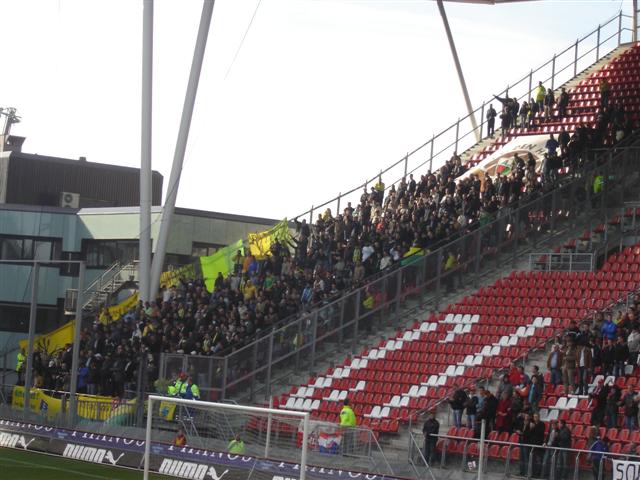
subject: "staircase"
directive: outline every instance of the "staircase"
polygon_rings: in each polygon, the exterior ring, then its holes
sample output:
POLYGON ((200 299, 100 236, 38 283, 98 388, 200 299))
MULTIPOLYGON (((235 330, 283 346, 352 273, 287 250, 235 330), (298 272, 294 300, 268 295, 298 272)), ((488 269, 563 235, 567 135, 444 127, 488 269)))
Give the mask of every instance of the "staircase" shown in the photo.
MULTIPOLYGON (((133 261, 126 264, 116 261, 85 289, 83 293, 83 303, 82 308, 84 314, 96 314, 102 306, 106 305, 113 294, 117 293, 125 282, 137 282, 138 276, 138 268, 137 261, 133 261)), ((77 289, 70 289, 66 291, 65 306, 65 314, 74 314, 77 303, 77 289)))

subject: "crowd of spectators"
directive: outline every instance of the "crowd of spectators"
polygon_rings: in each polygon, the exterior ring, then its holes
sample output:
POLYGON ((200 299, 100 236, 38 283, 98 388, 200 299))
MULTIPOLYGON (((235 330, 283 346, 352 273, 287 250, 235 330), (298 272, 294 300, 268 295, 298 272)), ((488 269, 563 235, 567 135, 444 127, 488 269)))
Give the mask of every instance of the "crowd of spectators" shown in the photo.
MULTIPOLYGON (((533 445, 572 448, 572 430, 563 419, 546 422, 540 419, 540 403, 545 395, 554 394, 558 385, 562 386, 566 395, 575 395, 588 401, 591 423, 588 427, 587 449, 592 451, 591 459, 596 479, 604 453, 608 448, 608 439, 600 434, 600 428, 624 428, 631 432, 639 430, 640 396, 635 382, 626 380, 637 374, 638 358, 640 351, 640 320, 638 316, 640 301, 636 300, 626 310, 609 313, 597 313, 591 318, 580 323, 573 321, 566 330, 555 338, 547 358, 547 382, 551 385, 545 389, 545 377, 535 365, 528 375, 522 366, 514 365, 501 379, 494 394, 484 387, 472 387, 470 391, 457 387, 449 399, 454 426, 471 428, 479 438, 481 421, 485 420, 487 434, 493 430, 500 432, 517 433, 520 444, 520 474, 526 475, 530 455, 532 455, 533 476, 548 475, 550 452, 526 446, 533 445)), ((558 464, 560 478, 564 478, 567 464, 567 453, 561 451, 558 464)), ((638 445, 630 447, 631 455, 638 454, 638 445)), ((432 456, 436 444, 427 450, 432 456)))
MULTIPOLYGON (((289 243, 274 242, 269 257, 260 260, 240 252, 235 256, 233 271, 226 277, 220 274, 215 280, 213 291, 208 291, 201 278, 183 279, 176 286, 163 290, 154 301, 139 305, 116 321, 104 324, 96 320, 91 329, 83 331, 81 384, 89 393, 118 394, 136 382, 136 366, 144 354, 151 354, 150 379, 156 374, 157 353, 164 352, 204 355, 222 355, 245 346, 258 334, 311 308, 326 304, 351 289, 361 286, 374 275, 392 268, 413 250, 432 251, 452 240, 491 221, 502 208, 514 207, 551 189, 559 180, 557 170, 563 166, 578 167, 585 161, 585 148, 601 146, 608 134, 601 132, 623 122, 625 115, 620 106, 610 106, 606 98, 595 129, 581 124, 571 136, 564 131, 547 142, 547 154, 540 167, 531 156, 525 159, 515 155, 507 173, 483 177, 467 173, 467 167, 456 152, 439 170, 416 177, 412 174, 386 189, 381 177, 369 190, 364 189, 355 207, 350 203, 335 215, 329 208, 319 215, 313 224, 295 219, 295 234, 289 243)), ((37 363, 47 386, 62 388, 68 383, 68 352, 62 352, 46 362, 37 363)), ((512 101, 505 101, 504 110, 515 124, 525 105, 516 109, 512 101)), ((450 251, 445 259, 445 269, 456 262, 456 252, 450 251)))

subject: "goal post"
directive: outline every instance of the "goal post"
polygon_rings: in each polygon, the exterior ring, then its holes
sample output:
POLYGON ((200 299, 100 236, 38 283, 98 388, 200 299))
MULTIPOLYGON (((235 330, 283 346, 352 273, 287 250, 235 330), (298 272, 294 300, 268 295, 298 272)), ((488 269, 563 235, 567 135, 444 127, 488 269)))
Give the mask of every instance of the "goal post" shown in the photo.
POLYGON ((203 478, 222 478, 228 469, 232 472, 225 479, 234 476, 234 470, 238 477, 257 480, 272 479, 283 468, 282 477, 306 480, 310 426, 310 413, 305 412, 185 399, 152 395, 148 396, 143 463, 144 467, 144 480, 148 480, 150 471, 195 480, 203 478), (172 445, 174 435, 178 430, 186 434, 186 446, 172 445), (214 469, 207 472, 207 468, 206 461, 214 469), (188 454, 194 455, 192 460, 188 454), (220 476, 217 471, 224 472, 220 476))

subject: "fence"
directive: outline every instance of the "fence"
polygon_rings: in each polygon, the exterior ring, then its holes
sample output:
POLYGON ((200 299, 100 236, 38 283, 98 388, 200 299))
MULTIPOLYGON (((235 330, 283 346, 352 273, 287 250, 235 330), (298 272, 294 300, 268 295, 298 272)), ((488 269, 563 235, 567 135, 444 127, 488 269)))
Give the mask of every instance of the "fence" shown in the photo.
MULTIPOLYGON (((432 467, 477 473, 480 468, 483 473, 507 477, 512 476, 529 479, 534 478, 547 478, 551 480, 571 479, 577 480, 588 475, 600 480, 611 474, 613 460, 625 460, 640 462, 640 455, 635 451, 624 453, 620 451, 605 453, 601 462, 591 462, 591 453, 585 436, 574 440, 575 448, 571 449, 538 445, 524 444, 514 441, 513 434, 507 435, 510 441, 499 441, 497 432, 492 432, 488 438, 481 440, 473 436, 473 431, 466 436, 438 435, 438 447, 432 467)), ((411 440, 409 450, 410 463, 415 464, 417 472, 426 471, 423 452, 424 438, 422 433, 410 432, 411 440)), ((615 443, 611 443, 610 450, 618 450, 618 447, 612 448, 615 443)))
MULTIPOLYGON (((363 332, 374 333, 387 326, 399 326, 400 309, 413 305, 424 310, 438 311, 446 293, 460 287, 477 286, 483 269, 515 266, 524 249, 537 250, 544 236, 562 231, 575 232, 579 225, 591 232, 597 224, 606 224, 609 214, 627 201, 638 201, 638 188, 630 188, 637 184, 640 167, 640 148, 632 146, 637 140, 630 138, 627 147, 619 147, 614 150, 587 152, 588 161, 579 172, 562 177, 554 190, 520 200, 520 206, 501 209, 492 222, 466 232, 446 245, 427 254, 407 258, 400 267, 341 297, 303 315, 292 323, 270 331, 254 342, 224 357, 187 356, 179 354, 163 354, 160 363, 160 377, 168 378, 180 371, 187 371, 197 376, 200 387, 212 399, 226 398, 248 391, 250 400, 258 390, 268 397, 274 382, 279 380, 278 374, 289 369, 313 371, 318 358, 337 352, 358 350, 358 340, 363 332), (596 173, 607 179, 599 195, 593 195, 591 186, 596 173), (445 272, 444 262, 449 252, 459 257, 458 266, 445 272), (372 298, 374 307, 367 309, 365 300, 372 298)), ((617 246, 622 242, 621 228, 603 228, 597 241, 603 253, 617 246)))
POLYGON ((529 270, 548 271, 561 271, 568 272, 593 271, 595 266, 595 255, 592 253, 560 252, 544 252, 540 253, 533 253, 529 254, 529 270))
MULTIPOLYGON (((537 81, 542 81, 545 86, 555 89, 572 79, 579 73, 601 59, 623 43, 631 41, 633 25, 631 16, 620 13, 603 23, 551 58, 541 66, 531 70, 517 81, 506 86, 498 96, 528 100, 537 85, 537 81)), ((395 180, 387 183, 386 188, 390 188, 392 184, 397 184, 402 178, 427 166, 429 171, 440 168, 454 151, 460 152, 468 149, 477 143, 477 138, 483 138, 485 125, 485 106, 492 102, 491 98, 483 102, 473 111, 473 115, 479 116, 480 120, 477 131, 473 129, 465 130, 465 124, 470 121, 470 115, 466 115, 439 133, 433 135, 429 140, 370 178, 363 183, 352 188, 348 192, 340 193, 333 198, 314 206, 297 216, 302 217, 308 216, 311 222, 314 213, 335 206, 336 212, 340 213, 340 206, 359 199, 361 189, 375 184, 379 175, 387 175, 395 180)))

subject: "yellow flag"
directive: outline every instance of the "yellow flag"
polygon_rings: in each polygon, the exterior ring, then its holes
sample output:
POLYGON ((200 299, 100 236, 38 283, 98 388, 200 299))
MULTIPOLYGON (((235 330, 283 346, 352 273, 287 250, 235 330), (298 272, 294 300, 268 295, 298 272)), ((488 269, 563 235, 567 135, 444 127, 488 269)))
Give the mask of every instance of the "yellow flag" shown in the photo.
POLYGON ((251 254, 259 260, 271 255, 271 246, 277 241, 284 243, 288 242, 291 237, 288 226, 287 218, 286 218, 270 229, 262 232, 250 234, 248 236, 249 249, 251 254))
MULTIPOLYGON (((34 341, 34 349, 40 349, 45 350, 49 353, 64 349, 66 345, 73 342, 74 324, 76 323, 72 320, 60 327, 47 334, 36 337, 34 341)), ((18 341, 21 348, 26 350, 28 345, 28 339, 18 341)))

